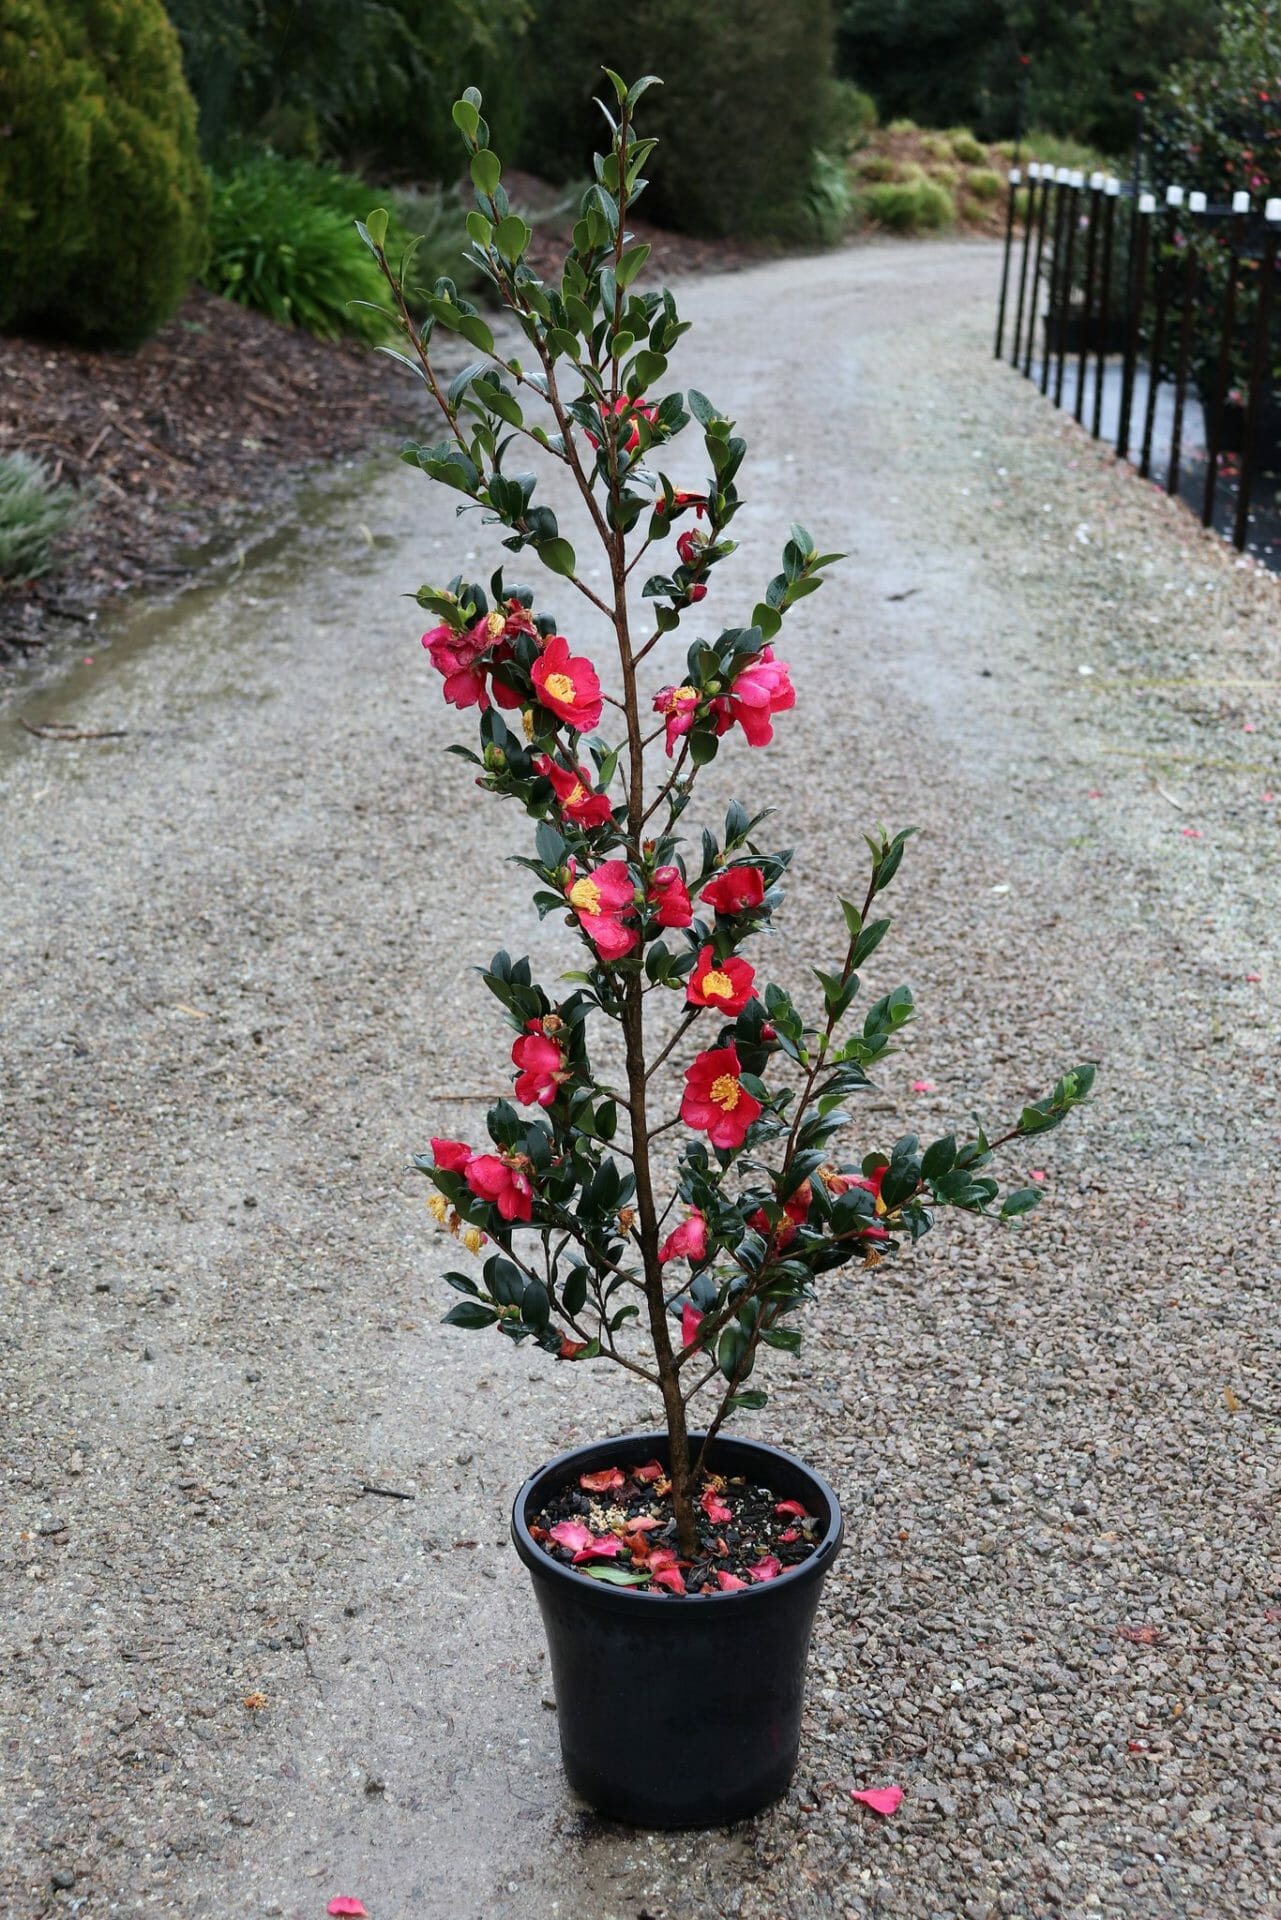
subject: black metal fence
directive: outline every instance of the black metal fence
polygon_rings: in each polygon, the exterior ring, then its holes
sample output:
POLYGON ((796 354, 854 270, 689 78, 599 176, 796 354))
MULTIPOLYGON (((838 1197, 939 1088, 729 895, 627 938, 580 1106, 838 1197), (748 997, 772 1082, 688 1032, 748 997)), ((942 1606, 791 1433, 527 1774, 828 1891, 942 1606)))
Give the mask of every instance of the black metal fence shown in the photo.
POLYGON ((1281 566, 1281 400, 1278 396, 1275 290, 1281 199, 1269 199, 1260 211, 1242 191, 1225 204, 1209 203, 1206 193, 1171 185, 1161 201, 1136 182, 1035 164, 1011 170, 995 350, 1077 420, 1150 479, 1188 500, 1203 520, 1272 565, 1281 566))

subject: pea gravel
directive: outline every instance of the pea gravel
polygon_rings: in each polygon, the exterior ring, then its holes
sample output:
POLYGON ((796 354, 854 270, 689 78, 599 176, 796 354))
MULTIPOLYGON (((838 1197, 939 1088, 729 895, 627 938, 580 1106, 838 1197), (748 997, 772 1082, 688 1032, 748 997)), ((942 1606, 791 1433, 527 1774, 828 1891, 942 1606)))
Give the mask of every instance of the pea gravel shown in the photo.
MULTIPOLYGON (((533 923, 507 867, 519 816, 476 797, 402 598, 488 536, 406 468, 350 474, 238 576, 128 619, 56 683, 16 690, 14 711, 126 737, 65 743, 1 733, 3 1357, 3 1907, 9 1913, 319 1916, 336 1892, 361 1896, 374 1919, 624 1920, 1048 1916, 1199 1920, 1281 1914, 1281 1579, 1276 1502, 1281 1379, 1276 1322, 1278 587, 1122 468, 990 355, 995 249, 949 243, 868 248, 688 285, 685 377, 738 416, 751 442, 738 581, 719 573, 706 613, 741 619, 795 517, 851 558, 784 632, 799 694, 768 756, 735 748, 710 772, 708 796, 777 797, 779 842, 801 848, 772 972, 794 983, 839 940, 831 892, 858 886, 863 826, 918 824, 867 992, 910 979, 922 1014, 866 1109, 862 1146, 1005 1115, 1079 1057, 1100 1061, 1098 1101, 1008 1172, 1045 1181, 1046 1203, 1019 1232, 943 1227, 904 1263, 833 1277, 800 1356, 775 1356, 772 1405, 743 1429, 794 1448, 835 1480, 849 1529, 816 1632, 801 1770, 784 1803, 729 1834, 658 1836, 607 1828, 569 1798, 557 1772, 554 1710, 533 1601, 506 1542, 506 1505, 523 1474, 557 1448, 649 1422, 632 1382, 435 1327, 454 1247, 433 1228, 405 1158, 435 1131, 478 1135, 506 1045, 470 968, 506 940, 550 970, 571 951, 564 928, 533 923), (888 1820, 850 1802, 849 1789, 898 1783, 906 1797, 888 1820)), ((601 639, 550 580, 545 600, 585 643, 601 639)), ((623 1738, 644 1701, 601 1701, 623 1738)), ((651 662, 655 687, 679 670, 673 649, 651 662)))

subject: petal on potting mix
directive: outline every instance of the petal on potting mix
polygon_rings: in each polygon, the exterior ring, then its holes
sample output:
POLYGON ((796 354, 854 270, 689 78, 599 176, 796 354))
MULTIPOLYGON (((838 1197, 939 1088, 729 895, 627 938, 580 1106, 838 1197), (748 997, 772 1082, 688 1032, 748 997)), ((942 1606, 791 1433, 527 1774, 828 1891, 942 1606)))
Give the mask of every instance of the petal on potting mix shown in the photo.
POLYGON ((903 1788, 892 1785, 886 1787, 861 1790, 851 1790, 851 1797, 854 1801, 863 1803, 883 1817, 895 1813, 903 1798, 903 1788))
POLYGON ((648 1485, 653 1484, 664 1477, 664 1470, 661 1463, 656 1460, 652 1460, 642 1466, 632 1469, 632 1477, 639 1482, 648 1485))
POLYGON ((715 1577, 719 1586, 723 1591, 746 1590, 749 1583, 729 1572, 717 1569, 715 1577))
POLYGON ((616 1558, 623 1549, 623 1543, 616 1535, 610 1534, 602 1537, 588 1536, 588 1543, 574 1555, 573 1564, 579 1564, 588 1561, 616 1558))
POLYGON ((799 1518, 809 1518, 807 1509, 799 1501, 792 1499, 780 1500, 775 1504, 774 1511, 776 1515, 783 1516, 789 1515, 799 1518))
POLYGON ((624 1475, 618 1468, 614 1467, 599 1472, 582 1474, 579 1483, 585 1491, 597 1493, 611 1492, 622 1488, 624 1484, 624 1475))
POLYGON ((548 1530, 548 1536, 558 1544, 576 1553, 583 1551, 592 1543, 593 1536, 590 1530, 580 1521, 566 1520, 556 1524, 548 1530))
POLYGON ((714 1488, 709 1487, 702 1496, 700 1504, 707 1518, 715 1525, 722 1525, 733 1520, 732 1510, 724 1502, 714 1488))
POLYGON ((662 1587, 671 1592, 681 1594, 686 1592, 684 1580, 678 1568, 670 1565, 653 1574, 653 1584, 662 1587))
POLYGON ((758 1582, 765 1582, 776 1578, 784 1571, 781 1562, 773 1555, 768 1555, 749 1569, 749 1579, 758 1582))

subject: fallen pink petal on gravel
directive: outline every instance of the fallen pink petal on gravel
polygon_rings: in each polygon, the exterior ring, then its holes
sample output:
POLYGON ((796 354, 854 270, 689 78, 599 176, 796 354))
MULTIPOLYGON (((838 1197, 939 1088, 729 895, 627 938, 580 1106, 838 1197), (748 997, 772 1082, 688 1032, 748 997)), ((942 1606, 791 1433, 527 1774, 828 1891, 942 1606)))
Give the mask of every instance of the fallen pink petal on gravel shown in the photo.
POLYGON ((887 1816, 895 1813, 903 1798, 903 1789, 897 1786, 850 1791, 853 1800, 864 1804, 880 1815, 887 1816))
POLYGON ((1039 1183, 1045 1182, 1047 1175, 1044 1170, 1031 1170, 1029 1176, 1032 1181, 1039 1183))
POLYGON ((1200 839, 1204 836, 1201 830, 1191 827, 1186 827, 1181 830, 1183 837, 1196 839, 1200 839))
POLYGON ((935 1083, 926 1079, 919 1079, 912 1082, 912 1092, 930 1092, 935 1090, 935 1083))
POLYGON ((337 1896, 329 1901, 326 1911, 330 1916, 365 1916, 367 1920, 367 1910, 360 1899, 352 1896, 337 1896))

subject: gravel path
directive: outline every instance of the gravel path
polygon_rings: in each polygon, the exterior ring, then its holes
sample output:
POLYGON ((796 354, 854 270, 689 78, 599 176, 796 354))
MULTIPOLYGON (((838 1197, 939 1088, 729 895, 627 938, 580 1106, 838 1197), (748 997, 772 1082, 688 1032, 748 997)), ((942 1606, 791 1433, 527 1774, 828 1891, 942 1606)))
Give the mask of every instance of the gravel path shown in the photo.
MULTIPOLYGON (((1019 1234, 940 1230, 909 1262, 838 1278, 758 1430, 822 1464, 846 1501, 850 1532, 817 1632, 803 1766, 785 1803, 729 1835, 659 1837, 604 1828, 562 1789, 536 1610, 506 1543, 506 1502, 528 1466, 562 1445, 646 1421, 632 1385, 434 1328, 447 1256, 404 1161, 432 1132, 476 1131, 504 1046, 470 967, 513 933, 507 810, 477 807, 401 598, 481 532, 407 469, 386 464, 238 578, 134 619, 21 711, 127 736, 72 744, 0 735, 2 1358, 6 1620, 0 1904, 13 1913, 320 1916, 333 1893, 359 1893, 375 1920, 583 1920, 1128 1914, 1138 1920, 1281 1915, 1281 1573, 1276 1508, 1281 1372, 1276 1323, 1277 823, 1281 770, 1279 590, 1125 473, 989 354, 996 251, 960 243, 860 250, 690 285, 687 378, 740 417, 751 443, 742 575, 766 578, 791 517, 852 558, 787 632, 800 697, 769 758, 732 753, 713 773, 779 797, 781 843, 803 848, 776 972, 800 982, 800 955, 837 936, 827 889, 854 885, 864 824, 919 824, 872 987, 912 980, 922 1017, 867 1113, 868 1146, 978 1110, 994 1121, 1080 1056, 1100 1060, 1100 1098, 1015 1173, 1045 1172, 1048 1201, 1019 1234), (848 1789, 897 1781, 907 1797, 888 1821, 851 1804, 848 1789)), ((522 919, 531 953, 551 963, 565 934, 522 919)))

